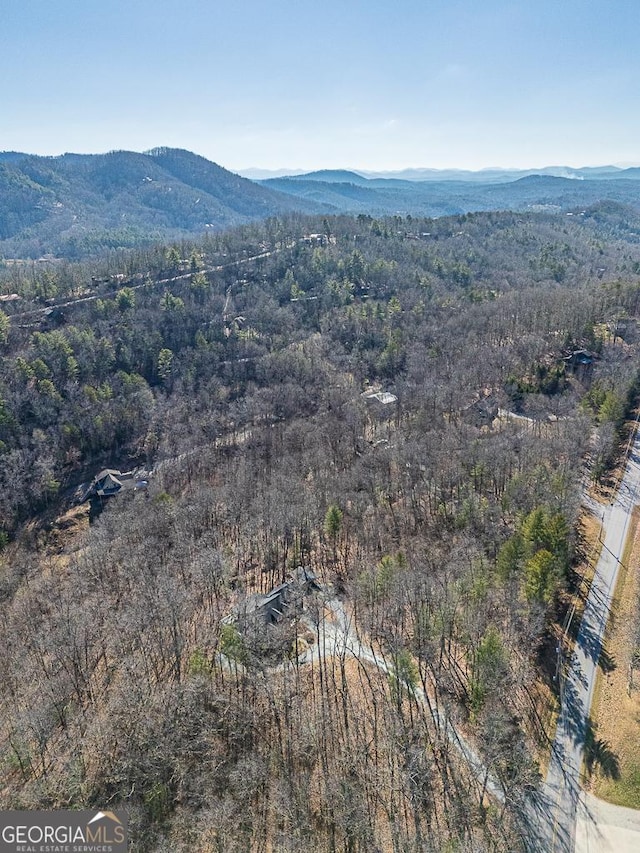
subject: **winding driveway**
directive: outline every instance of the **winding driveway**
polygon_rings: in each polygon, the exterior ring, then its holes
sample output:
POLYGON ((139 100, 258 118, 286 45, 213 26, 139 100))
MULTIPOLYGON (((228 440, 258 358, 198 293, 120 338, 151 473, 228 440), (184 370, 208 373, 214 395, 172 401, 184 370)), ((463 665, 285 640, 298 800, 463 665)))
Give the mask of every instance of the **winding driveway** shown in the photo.
MULTIPOLYGON (((319 643, 309 647, 298 659, 298 664, 311 663, 325 658, 349 656, 355 658, 360 664, 367 663, 374 666, 387 675, 395 675, 394 667, 387 662, 382 653, 378 652, 370 645, 363 644, 354 627, 352 619, 347 615, 343 603, 336 597, 325 602, 325 606, 331 613, 332 619, 323 618, 319 632, 319 643)), ((501 785, 486 766, 478 753, 471 745, 456 729, 447 714, 434 707, 420 684, 414 684, 410 689, 415 698, 428 708, 434 722, 465 761, 476 781, 481 798, 485 791, 504 804, 505 796, 501 785)), ((308 627, 314 631, 315 625, 309 620, 308 627)))

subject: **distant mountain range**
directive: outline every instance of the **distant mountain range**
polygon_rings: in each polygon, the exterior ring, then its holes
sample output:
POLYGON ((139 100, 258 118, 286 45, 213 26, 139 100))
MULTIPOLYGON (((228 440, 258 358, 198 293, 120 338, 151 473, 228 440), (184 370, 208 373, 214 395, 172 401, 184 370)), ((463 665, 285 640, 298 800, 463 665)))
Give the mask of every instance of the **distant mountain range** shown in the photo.
POLYGON ((310 213, 363 213, 371 215, 418 215, 431 217, 497 209, 569 212, 607 199, 640 210, 640 168, 623 169, 612 166, 589 168, 551 167, 537 171, 487 170, 480 172, 420 169, 375 174, 348 170, 322 170, 252 182, 186 150, 159 148, 143 154, 123 151, 100 155, 67 154, 56 157, 40 157, 17 152, 0 152, 0 257, 36 257, 49 253, 60 256, 80 257, 111 248, 129 247, 153 241, 174 239, 294 211, 310 213))
POLYGON ((372 178, 396 178, 415 181, 427 181, 459 180, 486 183, 507 182, 534 175, 544 175, 574 179, 600 179, 634 177, 633 173, 638 173, 638 169, 624 169, 610 165, 596 167, 583 167, 579 168, 563 166, 551 166, 538 169, 509 169, 491 168, 474 171, 467 170, 409 169, 399 171, 383 172, 361 171, 362 175, 372 178))
POLYGON ((453 179, 451 171, 446 179, 407 180, 395 177, 369 177, 357 172, 341 170, 326 170, 260 181, 261 185, 319 205, 326 205, 344 212, 378 215, 420 215, 432 217, 495 209, 522 210, 542 210, 550 212, 568 212, 606 199, 640 208, 640 168, 618 169, 614 166, 594 169, 569 170, 571 177, 540 173, 527 173, 522 176, 510 173, 474 173, 472 180, 453 179), (486 176, 483 182, 478 175, 486 176))
POLYGON ((294 177, 312 180, 323 180, 329 182, 338 182, 343 179, 355 182, 354 178, 383 179, 397 179, 409 181, 461 181, 479 183, 495 183, 510 182, 532 175, 544 175, 577 179, 593 179, 634 178, 640 176, 640 169, 606 165, 597 167, 585 167, 551 166, 538 169, 514 169, 490 168, 474 171, 470 170, 415 168, 391 171, 351 170, 323 170, 310 172, 300 169, 286 169, 270 170, 254 168, 239 171, 241 175, 257 181, 283 177, 294 177))

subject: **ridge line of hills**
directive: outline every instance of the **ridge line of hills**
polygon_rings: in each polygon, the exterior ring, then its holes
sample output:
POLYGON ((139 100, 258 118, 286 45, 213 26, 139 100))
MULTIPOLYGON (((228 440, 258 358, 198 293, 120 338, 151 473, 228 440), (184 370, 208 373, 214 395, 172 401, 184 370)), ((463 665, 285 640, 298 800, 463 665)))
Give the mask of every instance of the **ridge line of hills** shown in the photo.
POLYGON ((434 170, 413 170, 433 175, 430 179, 373 176, 348 170, 327 170, 255 181, 231 172, 205 158, 181 149, 159 148, 143 153, 116 151, 105 154, 69 154, 47 157, 0 151, 0 257, 36 258, 45 254, 73 258, 155 242, 179 239, 278 215, 294 213, 338 213, 435 217, 498 209, 568 213, 606 200, 640 210, 640 168, 602 167, 568 171, 566 176, 550 174, 552 168, 536 173, 479 173, 451 172, 436 179, 434 170))
POLYGON ((265 180, 286 177, 307 180, 323 180, 329 182, 351 181, 356 183, 362 180, 400 180, 412 182, 445 181, 461 181, 479 183, 497 183, 510 182, 532 175, 543 175, 580 180, 624 179, 637 178, 640 174, 640 167, 605 166, 587 167, 552 166, 526 169, 488 168, 477 170, 424 168, 410 168, 399 170, 376 171, 364 169, 324 169, 309 171, 297 169, 284 169, 272 170, 256 168, 240 169, 239 174, 254 180, 265 180))

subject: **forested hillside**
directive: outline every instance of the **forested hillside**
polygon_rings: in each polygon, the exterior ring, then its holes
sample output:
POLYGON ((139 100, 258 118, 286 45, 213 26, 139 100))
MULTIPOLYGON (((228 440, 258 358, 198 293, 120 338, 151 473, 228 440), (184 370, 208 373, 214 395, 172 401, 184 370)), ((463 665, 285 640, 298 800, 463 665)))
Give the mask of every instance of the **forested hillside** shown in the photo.
POLYGON ((576 524, 583 477, 604 477, 638 390, 640 244, 633 212, 609 203, 574 217, 484 212, 443 219, 293 216, 255 223, 196 242, 110 255, 98 264, 11 265, 3 270, 0 322, 0 528, 0 805, 4 808, 91 806, 128 809, 134 851, 515 851, 524 848, 523 798, 540 782, 539 758, 548 746, 540 710, 553 685, 546 661, 552 626, 577 582, 573 568, 581 546, 576 524), (73 488, 103 468, 143 469, 148 486, 105 500, 89 526, 86 507, 72 507, 73 488))
POLYGON ((144 154, 125 151, 117 151, 102 155, 67 154, 57 157, 26 156, 9 152, 0 158, 0 256, 36 258, 44 254, 77 258, 95 255, 106 249, 131 247, 190 234, 201 234, 291 210, 318 211, 317 205, 290 197, 260 186, 192 153, 178 149, 158 148, 144 154))

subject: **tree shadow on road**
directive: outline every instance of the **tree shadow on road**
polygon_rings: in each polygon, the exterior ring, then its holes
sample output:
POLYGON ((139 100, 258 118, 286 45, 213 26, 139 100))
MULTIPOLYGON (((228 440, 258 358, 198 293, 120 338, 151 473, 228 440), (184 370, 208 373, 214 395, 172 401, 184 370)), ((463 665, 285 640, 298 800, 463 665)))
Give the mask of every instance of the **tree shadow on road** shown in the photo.
POLYGON ((602 640, 601 634, 583 622, 576 626, 575 633, 571 631, 570 635, 575 642, 580 644, 588 656, 597 663, 601 670, 605 673, 613 671, 617 665, 615 659, 611 655, 602 640))
MULTIPOLYGON (((573 849, 571 826, 564 821, 557 819, 557 798, 549 796, 548 791, 543 784, 537 790, 530 792, 521 810, 519 823, 521 828, 523 847, 528 853, 548 853, 552 849, 557 853, 570 853, 573 849)), ((577 787, 572 793, 571 798, 576 804, 579 794, 577 787)))

